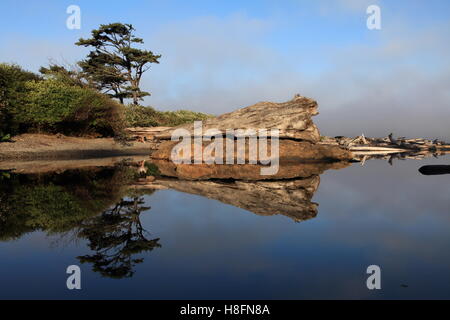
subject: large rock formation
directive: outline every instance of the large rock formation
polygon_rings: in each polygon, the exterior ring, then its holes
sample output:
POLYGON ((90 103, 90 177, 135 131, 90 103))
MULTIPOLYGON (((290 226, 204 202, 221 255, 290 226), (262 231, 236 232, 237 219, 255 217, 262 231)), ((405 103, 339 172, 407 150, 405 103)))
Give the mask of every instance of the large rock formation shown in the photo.
MULTIPOLYGON (((319 175, 328 169, 338 169, 348 166, 352 156, 350 152, 337 145, 331 146, 318 143, 321 139, 318 129, 312 121, 312 116, 317 114, 317 102, 305 97, 297 96, 290 101, 283 103, 261 102, 251 106, 204 121, 201 130, 194 128, 194 124, 184 125, 155 134, 155 139, 161 141, 151 156, 151 162, 158 167, 160 176, 150 181, 145 180, 134 187, 144 189, 154 189, 169 188, 214 199, 261 215, 273 215, 282 214, 300 222, 317 216, 317 204, 311 201, 320 181, 319 175), (269 135, 271 129, 279 129, 279 164, 274 174, 262 175, 262 169, 268 164, 255 161, 250 164, 249 139, 245 140, 245 152, 238 154, 237 139, 243 135, 237 131, 230 135, 230 130, 240 130, 252 129, 259 132, 258 140, 261 136, 261 129, 266 129, 269 135), (209 136, 213 135, 217 138, 226 137, 232 144, 233 155, 228 158, 233 163, 227 162, 227 143, 223 141, 223 153, 216 160, 221 158, 224 164, 212 163, 205 163, 206 150, 213 149, 210 144, 218 142, 203 139, 209 129, 209 136), (171 141, 172 135, 176 129, 184 129, 191 141, 186 143, 186 154, 182 157, 188 163, 175 163, 171 158, 172 151, 179 141, 171 141), (201 163, 192 164, 195 158, 199 159, 194 154, 196 149, 201 151, 201 163), (193 137, 201 137, 200 141, 194 141, 193 137)), ((256 149, 258 155, 261 147, 267 146, 267 155, 273 156, 272 142, 276 141, 267 135, 267 144, 261 145, 259 139, 256 149)), ((215 147, 213 151, 215 158, 217 149, 215 147)))
MULTIPOLYGON (((299 141, 287 139, 280 139, 278 148, 279 150, 279 160, 298 161, 302 162, 309 161, 347 161, 352 159, 353 157, 349 151, 335 145, 329 145, 312 143, 308 141, 299 141)), ((162 160, 171 161, 171 153, 173 149, 180 142, 166 140, 161 143, 155 151, 151 154, 151 158, 155 160, 162 160)), ((248 139, 245 144, 245 154, 241 157, 238 158, 248 164, 249 162, 249 154, 248 139)), ((182 159, 189 159, 192 163, 194 159, 194 146, 196 143, 192 138, 191 149, 191 156, 188 158, 183 156, 182 159)), ((226 164, 226 145, 224 142, 222 162, 226 164)), ((238 155, 235 145, 233 157, 233 162, 237 164, 238 155)), ((271 146, 270 141, 267 144, 267 154, 271 156, 271 146)), ((211 142, 202 142, 202 150, 204 150, 211 142)), ((204 162, 208 157, 203 157, 204 162)))
MULTIPOLYGON (((270 135, 270 129, 279 129, 279 160, 286 159, 298 161, 346 161, 352 159, 352 153, 337 145, 332 146, 319 144, 320 138, 319 130, 312 121, 312 116, 317 115, 317 102, 311 99, 297 95, 293 100, 284 103, 262 102, 204 121, 200 135, 205 136, 205 132, 209 130, 216 134, 225 135, 228 130, 235 130, 234 139, 240 136, 238 129, 245 130, 252 129, 256 131, 265 128, 270 135)), ((173 132, 177 129, 186 129, 192 137, 199 136, 199 132, 194 130, 194 124, 188 124, 163 131, 155 135, 161 142, 151 156, 152 159, 165 160, 170 161, 171 152, 178 141, 170 141, 173 132)), ((203 142, 202 150, 212 142, 203 142)), ((246 147, 247 153, 244 158, 248 163, 248 147, 246 147)), ((192 139, 192 156, 194 153, 194 139, 192 139)), ((224 159, 226 152, 226 146, 224 142, 224 159)), ((268 147, 270 155, 270 141, 268 147)), ((261 130, 258 135, 261 136, 261 130)))

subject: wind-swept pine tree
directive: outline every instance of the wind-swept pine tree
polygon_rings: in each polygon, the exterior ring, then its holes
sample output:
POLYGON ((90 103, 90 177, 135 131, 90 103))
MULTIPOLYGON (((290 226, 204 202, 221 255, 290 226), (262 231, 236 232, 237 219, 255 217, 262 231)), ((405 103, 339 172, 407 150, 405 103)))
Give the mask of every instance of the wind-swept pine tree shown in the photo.
POLYGON ((143 44, 143 39, 139 38, 134 35, 135 30, 131 24, 114 23, 101 26, 96 30, 92 30, 90 39, 79 39, 76 45, 94 48, 88 55, 86 59, 78 63, 86 77, 90 82, 94 83, 98 90, 108 93, 111 97, 118 98, 122 104, 125 98, 129 98, 133 99, 133 104, 137 105, 142 98, 151 94, 140 89, 140 83, 143 73, 149 69, 151 63, 159 63, 158 59, 162 56, 156 55, 151 51, 139 49, 131 46, 135 44, 143 44))

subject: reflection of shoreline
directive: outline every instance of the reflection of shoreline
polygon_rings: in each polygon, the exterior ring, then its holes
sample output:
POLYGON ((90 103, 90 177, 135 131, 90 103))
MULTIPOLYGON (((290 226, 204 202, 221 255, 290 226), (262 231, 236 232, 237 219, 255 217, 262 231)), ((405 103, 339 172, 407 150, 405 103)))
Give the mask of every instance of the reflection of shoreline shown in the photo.
MULTIPOLYGON (((259 165, 177 165, 172 162, 161 160, 145 161, 141 158, 132 158, 120 163, 117 168, 117 158, 106 158, 79 161, 33 162, 22 162, 16 163, 17 170, 12 171, 16 178, 21 177, 22 193, 17 199, 29 199, 36 204, 26 210, 33 210, 38 216, 32 219, 41 219, 52 212, 52 202, 62 195, 68 199, 65 210, 78 212, 70 220, 76 225, 75 218, 81 221, 107 209, 108 204, 113 205, 130 189, 164 189, 168 188, 213 199, 247 210, 256 214, 266 216, 278 214, 285 215, 298 222, 317 216, 317 203, 310 202, 319 185, 319 175, 329 169, 339 169, 348 166, 349 162, 302 162, 285 160, 280 163, 280 169, 275 176, 261 176, 259 165), (157 176, 156 181, 145 179, 135 184, 136 179, 146 175, 157 176), (34 193, 37 188, 44 188, 45 195, 38 199, 34 193), (49 203, 49 207, 41 203, 41 200, 49 203), (97 178, 104 182, 98 185, 97 178), (106 189, 111 192, 105 194, 106 189)), ((59 232, 53 228, 65 226, 64 216, 58 216, 62 221, 47 226, 36 224, 42 231, 59 232)), ((29 218, 21 206, 16 209, 23 213, 16 216, 25 219, 29 218)), ((13 201, 12 206, 18 205, 19 200, 13 201)), ((15 191, 3 189, 6 194, 15 191)), ((64 230, 70 229, 71 225, 67 225, 64 230)), ((20 223, 20 219, 15 222, 20 223)))
POLYGON ((78 257, 80 262, 92 264, 93 270, 105 276, 115 278, 132 277, 135 265, 143 261, 139 254, 160 247, 159 239, 148 237, 140 221, 140 214, 151 209, 144 206, 143 195, 150 194, 157 189, 170 189, 199 195, 241 208, 262 216, 284 215, 296 221, 306 220, 317 216, 317 204, 311 200, 319 185, 319 175, 328 169, 340 169, 350 164, 341 162, 298 163, 294 161, 281 163, 279 172, 270 179, 260 179, 260 167, 256 165, 215 166, 197 165, 173 167, 173 163, 143 161, 135 158, 115 163, 113 159, 100 159, 79 161, 49 162, 25 162, 14 165, 17 170, 0 171, 0 240, 7 241, 18 239, 30 232, 41 231, 49 235, 74 233, 76 239, 86 239, 92 252, 78 257))
POLYGON ((104 276, 116 278, 129 277, 133 275, 135 265, 143 261, 139 254, 160 247, 159 239, 148 239, 148 233, 143 227, 140 221, 140 214, 151 209, 144 206, 143 195, 130 189, 129 185, 138 178, 135 168, 124 165, 113 167, 94 167, 61 172, 21 174, 9 171, 0 171, 0 241, 9 241, 16 240, 29 233, 41 231, 50 236, 59 235, 75 235, 69 240, 87 239, 92 253, 77 257, 83 263, 91 263, 94 272, 98 272, 104 276))
MULTIPOLYGON (((163 162, 149 161, 139 163, 137 159, 115 165, 103 158, 101 162, 90 161, 83 164, 83 169, 72 170, 67 166, 61 167, 58 171, 44 172, 51 167, 43 166, 23 168, 35 172, 29 174, 5 172, 0 185, 0 240, 6 242, 22 238, 23 243, 29 240, 24 235, 34 232, 41 232, 66 239, 67 243, 52 243, 60 246, 72 241, 80 240, 83 245, 82 251, 71 257, 85 263, 85 267, 100 276, 116 278, 134 277, 134 273, 140 274, 139 264, 143 262, 150 264, 158 260, 153 258, 172 242, 163 235, 167 230, 151 228, 156 224, 152 217, 141 215, 153 213, 144 202, 143 195, 150 195, 158 189, 173 189, 171 196, 163 195, 162 199, 187 199, 180 204, 193 214, 182 219, 199 219, 192 210, 203 200, 176 195, 176 191, 208 198, 245 210, 243 217, 249 227, 260 225, 261 219, 271 227, 273 223, 294 224, 292 220, 297 222, 315 218, 318 214, 318 204, 312 201, 320 183, 320 174, 329 169, 345 168, 350 163, 301 163, 293 161, 283 163, 278 175, 273 179, 258 180, 259 168, 239 166, 227 171, 227 167, 193 165, 181 168, 163 162), (268 216, 283 215, 289 218, 280 217, 275 219, 268 216), (144 231, 144 227, 150 231, 150 235, 144 231)), ((362 169, 358 166, 349 171, 357 174, 362 184, 379 175, 378 166, 362 169)), ((339 188, 350 190, 350 186, 355 187, 354 180, 345 177, 346 185, 331 184, 321 190, 334 196, 339 188)), ((322 211, 336 205, 336 199, 330 196, 331 205, 321 196, 322 211)), ((361 188, 360 192, 369 195, 375 191, 361 188)), ((179 200, 168 210, 179 210, 179 200)), ((356 197, 363 200, 364 205, 371 202, 356 193, 356 197)), ((201 210, 208 210, 210 205, 202 203, 201 210)), ((151 204, 154 198, 148 197, 144 201, 151 204)), ((338 206, 336 210, 347 210, 346 206, 338 206)), ((158 203, 161 209, 168 203, 158 203)), ((257 228, 254 232, 263 232, 257 228)))

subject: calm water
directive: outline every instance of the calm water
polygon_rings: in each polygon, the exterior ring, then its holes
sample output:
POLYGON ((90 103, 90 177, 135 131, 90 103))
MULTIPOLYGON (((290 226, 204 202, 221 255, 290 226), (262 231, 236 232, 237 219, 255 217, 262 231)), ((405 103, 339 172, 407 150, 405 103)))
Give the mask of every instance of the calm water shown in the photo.
POLYGON ((329 170, 320 176, 320 187, 315 191, 312 201, 319 204, 317 215, 297 223, 287 215, 267 215, 271 208, 266 198, 270 193, 258 193, 266 215, 259 214, 201 195, 191 187, 191 194, 172 189, 131 191, 124 187, 131 179, 127 168, 98 168, 94 170, 74 170, 61 173, 20 175, 2 172, 0 202, 0 298, 65 298, 236 299, 378 298, 450 298, 450 175, 423 176, 417 170, 425 164, 450 164, 448 158, 398 161, 392 166, 382 160, 369 160, 363 168, 358 164, 339 170, 329 170), (366 286, 366 268, 373 264, 380 265, 382 272, 382 290, 369 291, 366 286), (80 265, 82 272, 82 290, 67 290, 65 269, 72 264, 80 265))

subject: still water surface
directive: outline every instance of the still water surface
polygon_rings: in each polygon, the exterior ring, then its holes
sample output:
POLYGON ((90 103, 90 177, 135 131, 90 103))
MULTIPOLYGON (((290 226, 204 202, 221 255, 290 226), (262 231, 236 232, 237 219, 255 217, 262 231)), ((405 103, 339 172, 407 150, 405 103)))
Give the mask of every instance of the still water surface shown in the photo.
MULTIPOLYGON (((2 173, 0 200, 0 298, 46 298, 205 299, 254 299, 365 298, 373 299, 412 298, 450 298, 450 175, 424 176, 417 171, 421 166, 431 164, 449 164, 449 157, 435 159, 398 161, 392 166, 382 160, 369 160, 363 168, 358 164, 339 170, 329 170, 320 176, 320 188, 312 188, 313 202, 318 204, 317 214, 298 222, 287 215, 261 215, 271 209, 264 198, 268 193, 258 193, 262 207, 258 214, 211 198, 170 189, 130 191, 123 187, 130 181, 129 171, 120 168, 98 168, 90 170, 76 170, 47 174, 25 174, 2 173), (67 290, 65 269, 71 264, 80 265, 82 272, 82 290, 67 290), (382 273, 382 290, 369 291, 366 286, 366 268, 373 264, 380 265, 382 273)), ((238 199, 241 191, 235 191, 238 199)), ((303 201, 299 206, 308 206, 303 201)))

